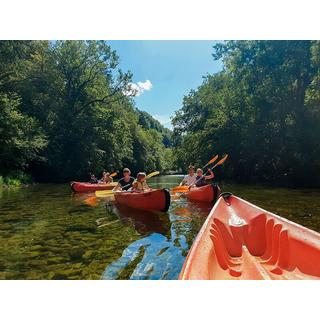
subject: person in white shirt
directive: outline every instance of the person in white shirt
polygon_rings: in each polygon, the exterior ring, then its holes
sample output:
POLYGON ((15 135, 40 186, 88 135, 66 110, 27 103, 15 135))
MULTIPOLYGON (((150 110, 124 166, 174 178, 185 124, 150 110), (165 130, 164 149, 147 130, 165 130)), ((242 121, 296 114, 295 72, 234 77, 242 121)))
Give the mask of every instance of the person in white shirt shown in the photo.
POLYGON ((182 185, 191 186, 195 184, 196 182, 196 177, 195 170, 194 166, 190 165, 188 168, 188 170, 189 174, 184 176, 184 177, 180 184, 182 187, 182 185))

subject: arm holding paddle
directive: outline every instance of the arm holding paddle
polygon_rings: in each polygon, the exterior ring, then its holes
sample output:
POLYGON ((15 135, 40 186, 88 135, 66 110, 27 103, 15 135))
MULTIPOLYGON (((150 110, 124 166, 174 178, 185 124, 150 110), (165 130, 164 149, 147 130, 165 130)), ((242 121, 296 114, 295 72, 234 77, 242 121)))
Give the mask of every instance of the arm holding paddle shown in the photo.
MULTIPOLYGON (((211 168, 209 172, 211 171, 211 174, 206 177, 205 180, 210 179, 214 177, 214 174, 212 170, 218 166, 223 164, 226 160, 228 158, 228 154, 225 154, 223 158, 219 161, 211 168)), ((186 192, 189 190, 189 186, 183 185, 180 182, 180 185, 171 189, 173 192, 177 192, 181 193, 186 192)), ((218 157, 218 155, 217 155, 209 161, 206 165, 205 168, 208 164, 212 164, 218 157)), ((183 179, 182 183, 184 181, 183 179)))

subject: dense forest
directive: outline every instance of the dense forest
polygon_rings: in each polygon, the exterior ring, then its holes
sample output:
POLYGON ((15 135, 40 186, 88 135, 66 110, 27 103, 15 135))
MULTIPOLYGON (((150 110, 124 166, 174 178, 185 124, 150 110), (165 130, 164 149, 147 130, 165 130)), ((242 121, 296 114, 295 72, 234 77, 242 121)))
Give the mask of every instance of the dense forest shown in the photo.
POLYGON ((254 183, 265 183, 294 186, 320 186, 320 41, 227 41, 215 45, 213 49, 213 58, 223 60, 223 71, 205 76, 201 86, 184 97, 182 109, 177 112, 173 120, 174 130, 174 139, 176 146, 177 164, 182 167, 190 163, 205 164, 212 155, 212 149, 217 153, 227 152, 230 157, 224 168, 223 176, 239 182, 254 183))
POLYGON ((201 85, 183 98, 183 106, 172 119, 173 132, 165 128, 149 114, 137 109, 133 101, 134 91, 128 95, 132 76, 129 72, 125 73, 119 69, 119 58, 105 41, 0 41, 0 176, 23 178, 26 173, 38 181, 66 181, 76 179, 86 179, 89 172, 100 173, 103 169, 114 171, 128 165, 134 172, 138 170, 153 171, 183 170, 191 163, 201 166, 215 154, 229 153, 229 160, 223 168, 221 177, 244 183, 265 183, 295 186, 320 187, 320 41, 227 41, 218 43, 212 48, 213 58, 223 62, 223 70, 213 74, 209 70, 201 85))
POLYGON ((124 165, 132 168, 133 172, 144 170, 148 172, 156 170, 165 171, 172 168, 171 132, 145 112, 137 111, 132 97, 136 94, 130 89, 132 74, 123 72, 118 68, 119 58, 105 41, 0 41, 0 175, 5 182, 25 179, 26 175, 31 176, 38 181, 66 181, 76 179, 88 179, 88 172, 100 173, 103 169, 112 171, 121 169, 124 165))

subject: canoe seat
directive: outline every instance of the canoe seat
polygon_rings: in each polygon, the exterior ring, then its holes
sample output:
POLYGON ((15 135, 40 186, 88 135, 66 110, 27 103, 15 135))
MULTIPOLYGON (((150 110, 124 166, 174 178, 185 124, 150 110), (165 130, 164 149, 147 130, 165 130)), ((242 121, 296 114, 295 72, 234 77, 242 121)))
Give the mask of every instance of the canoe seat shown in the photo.
POLYGON ((313 247, 309 245, 304 241, 300 241, 296 238, 280 223, 262 213, 258 215, 249 221, 244 220, 239 226, 226 224, 227 219, 222 220, 217 217, 214 218, 210 230, 210 237, 213 246, 211 253, 215 259, 210 259, 211 265, 207 267, 213 269, 216 277, 219 273, 223 279, 233 278, 250 279, 296 279, 305 278, 305 274, 309 274, 310 278, 320 276, 320 272, 319 267, 316 262, 320 260, 320 248, 313 247), (313 256, 314 264, 303 260, 303 251, 305 252, 306 260, 313 256))
POLYGON ((249 203, 235 196, 221 197, 212 210, 193 245, 189 253, 180 276, 181 279, 320 279, 320 234, 285 219, 249 203))

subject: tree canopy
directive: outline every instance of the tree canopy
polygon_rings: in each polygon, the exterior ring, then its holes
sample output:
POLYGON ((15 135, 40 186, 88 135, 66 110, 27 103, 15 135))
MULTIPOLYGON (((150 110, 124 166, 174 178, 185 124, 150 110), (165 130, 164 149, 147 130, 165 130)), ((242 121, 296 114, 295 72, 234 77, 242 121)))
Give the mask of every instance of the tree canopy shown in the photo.
POLYGON ((132 74, 122 72, 118 66, 119 58, 105 41, 0 41, 0 174, 4 175, 13 170, 24 170, 29 172, 39 180, 50 181, 62 181, 87 178, 89 172, 99 173, 104 169, 113 171, 128 165, 135 172, 139 170, 153 171, 170 169, 172 164, 168 158, 163 157, 170 154, 170 134, 155 120, 149 115, 136 109, 132 98, 125 94, 132 79, 132 74))
POLYGON ((65 181, 77 179, 86 179, 89 172, 100 173, 103 169, 114 171, 128 165, 134 173, 141 170, 149 172, 156 170, 164 172, 175 168, 184 170, 190 163, 201 166, 215 154, 229 153, 229 159, 224 167, 223 177, 240 182, 266 183, 296 186, 320 186, 320 41, 229 41, 217 43, 213 48, 213 59, 222 60, 224 66, 221 72, 205 75, 202 84, 184 97, 182 108, 177 111, 172 121, 174 128, 173 132, 165 128, 149 114, 136 108, 133 98, 129 96, 132 74, 119 69, 119 57, 105 41, 0 41, 0 175, 5 175, 15 170, 31 173, 36 179, 44 181, 65 181))
POLYGON ((177 145, 176 158, 177 165, 182 166, 192 163, 203 164, 215 153, 229 153, 230 157, 222 176, 241 182, 255 182, 283 184, 297 186, 320 186, 320 93, 320 41, 228 41, 214 45, 213 59, 222 59, 224 66, 222 71, 205 77, 201 86, 184 97, 182 109, 177 112, 173 120, 174 132, 173 139, 177 145))

